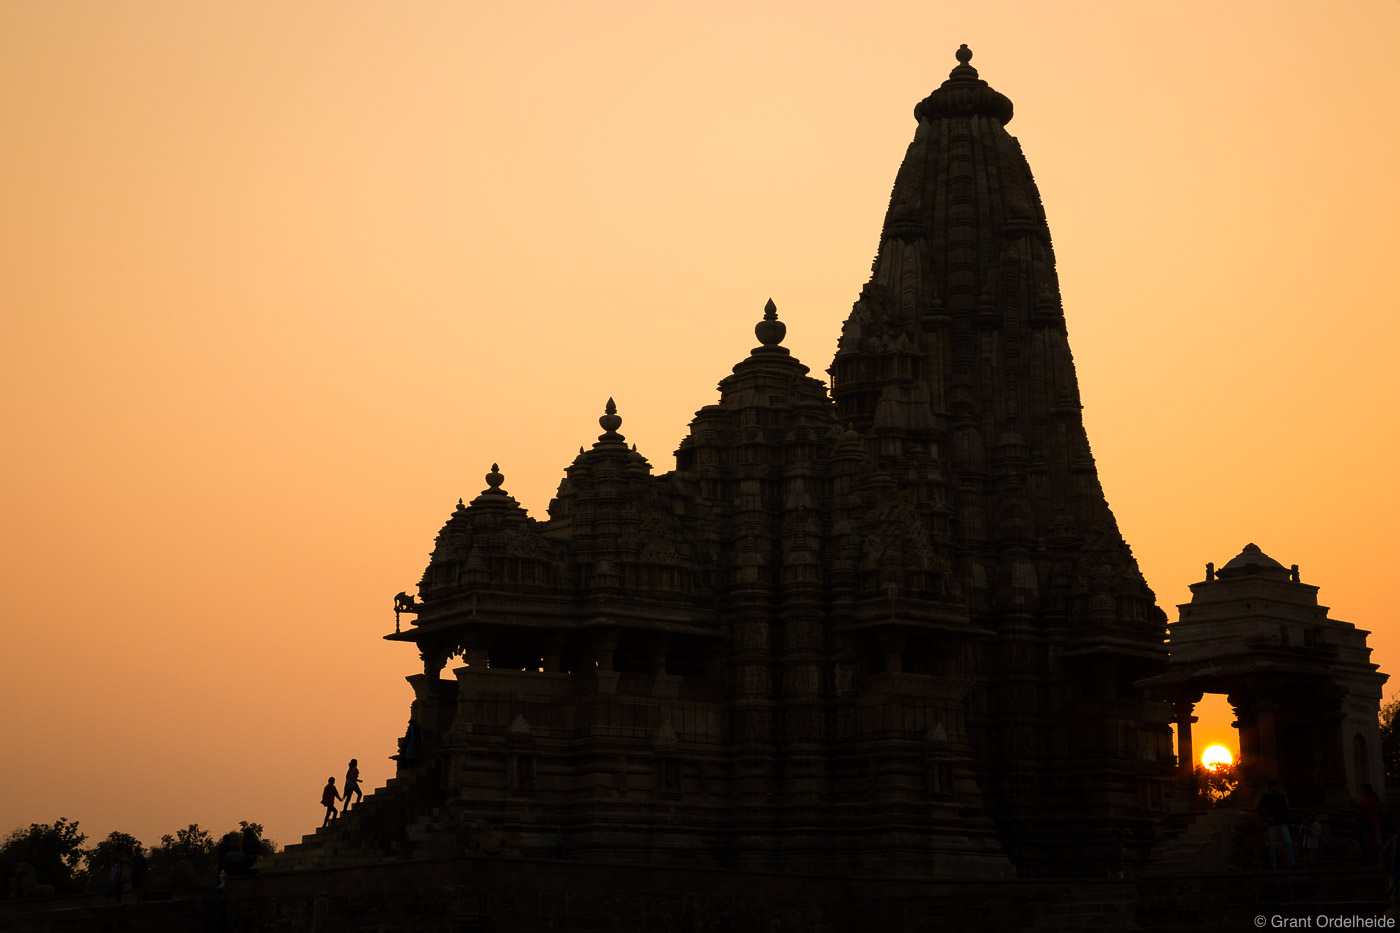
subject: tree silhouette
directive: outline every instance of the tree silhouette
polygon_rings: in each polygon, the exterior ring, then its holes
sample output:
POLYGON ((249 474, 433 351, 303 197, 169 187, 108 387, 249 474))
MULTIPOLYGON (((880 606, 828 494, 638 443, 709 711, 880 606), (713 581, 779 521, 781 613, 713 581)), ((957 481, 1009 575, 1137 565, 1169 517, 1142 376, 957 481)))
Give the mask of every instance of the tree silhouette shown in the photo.
POLYGON ((1388 786, 1395 786, 1400 783, 1400 729, 1396 719, 1400 717, 1400 697, 1396 697, 1381 706, 1379 714, 1379 723, 1381 743, 1381 751, 1385 779, 1388 786))
POLYGON ((149 856, 149 887, 169 890, 188 891, 214 887, 217 882, 217 867, 213 859, 214 841, 210 834, 194 823, 185 828, 162 836, 160 845, 151 848, 149 856))
POLYGON ((52 824, 31 824, 28 828, 14 829, 0 846, 0 877, 9 878, 18 864, 27 863, 33 867, 39 884, 52 884, 57 893, 71 893, 78 889, 85 880, 77 869, 85 854, 81 847, 87 836, 79 831, 77 821, 69 822, 65 817, 52 824))
POLYGON ((1196 785, 1212 806, 1227 805, 1233 803, 1233 795, 1240 782, 1239 774, 1234 763, 1221 763, 1209 768, 1199 765, 1195 768, 1196 785))
POLYGON ((251 829, 259 841, 260 845, 259 856, 268 856, 276 853, 278 844, 264 836, 264 829, 261 823, 245 821, 239 821, 239 832, 251 829))

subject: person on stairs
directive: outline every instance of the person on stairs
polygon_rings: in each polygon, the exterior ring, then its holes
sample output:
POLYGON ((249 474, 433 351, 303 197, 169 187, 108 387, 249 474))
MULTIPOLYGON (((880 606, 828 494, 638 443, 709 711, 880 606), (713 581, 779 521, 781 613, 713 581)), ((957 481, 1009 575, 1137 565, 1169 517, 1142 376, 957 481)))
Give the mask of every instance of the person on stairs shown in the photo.
POLYGON ((323 829, 338 817, 336 803, 342 798, 335 785, 334 777, 330 776, 322 794, 321 803, 327 809, 323 822, 323 829))

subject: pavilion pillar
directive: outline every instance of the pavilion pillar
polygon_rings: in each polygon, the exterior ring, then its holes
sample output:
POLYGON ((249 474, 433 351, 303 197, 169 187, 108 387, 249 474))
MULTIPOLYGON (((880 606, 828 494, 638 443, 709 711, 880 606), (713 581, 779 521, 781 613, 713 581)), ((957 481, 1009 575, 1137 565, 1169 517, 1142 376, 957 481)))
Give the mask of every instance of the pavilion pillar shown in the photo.
POLYGON ((1177 700, 1172 703, 1176 714, 1178 752, 1177 757, 1178 773, 1182 780, 1194 786, 1195 774, 1195 758, 1192 735, 1192 724, 1198 720, 1193 714, 1195 702, 1191 700, 1177 700))
POLYGON ((906 642, 906 636, 904 632, 888 630, 880 633, 878 640, 879 646, 883 654, 886 673, 902 673, 902 651, 906 642))
POLYGON ((653 677, 652 695, 658 697, 677 696, 679 688, 679 677, 667 673, 667 660, 672 642, 668 636, 657 634, 648 640, 649 659, 653 677))
POLYGON ((552 673, 562 673, 561 659, 565 641, 564 637, 560 635, 551 635, 542 640, 542 665, 545 672, 552 673))
POLYGON ((1277 739, 1276 704, 1271 701, 1261 701, 1256 704, 1259 757, 1256 766, 1259 770, 1259 775, 1265 782, 1279 779, 1279 769, 1277 739))
POLYGON ((620 637, 618 632, 611 630, 596 630, 590 633, 589 643, 595 656, 596 670, 600 672, 611 673, 614 669, 614 657, 620 637))
POLYGON ((610 695, 616 694, 620 676, 614 669, 614 661, 617 645, 621 636, 616 630, 594 630, 589 635, 589 645, 594 655, 595 665, 592 675, 596 693, 610 695))

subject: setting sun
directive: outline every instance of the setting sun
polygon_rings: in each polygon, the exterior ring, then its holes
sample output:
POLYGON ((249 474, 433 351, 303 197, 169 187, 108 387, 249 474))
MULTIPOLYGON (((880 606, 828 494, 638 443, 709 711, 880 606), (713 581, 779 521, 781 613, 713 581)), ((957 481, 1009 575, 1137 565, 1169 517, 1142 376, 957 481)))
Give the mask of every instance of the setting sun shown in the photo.
POLYGON ((1213 745, 1205 749, 1202 755, 1202 764, 1206 769, 1214 770, 1231 765, 1233 760, 1231 752, 1222 745, 1213 745))

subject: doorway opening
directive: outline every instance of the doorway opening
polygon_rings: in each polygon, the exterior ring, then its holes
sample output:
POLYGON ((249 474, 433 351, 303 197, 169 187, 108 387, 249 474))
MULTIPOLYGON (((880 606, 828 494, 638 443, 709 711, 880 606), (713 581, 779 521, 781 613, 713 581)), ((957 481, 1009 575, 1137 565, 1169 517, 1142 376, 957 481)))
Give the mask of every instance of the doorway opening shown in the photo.
POLYGON ((1239 766, 1241 746, 1235 711, 1225 694, 1205 693, 1195 707, 1196 723, 1193 730, 1193 765, 1199 791, 1215 803, 1227 802, 1240 783, 1239 766))

